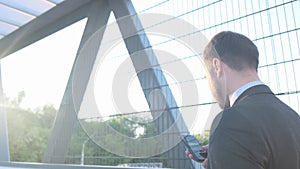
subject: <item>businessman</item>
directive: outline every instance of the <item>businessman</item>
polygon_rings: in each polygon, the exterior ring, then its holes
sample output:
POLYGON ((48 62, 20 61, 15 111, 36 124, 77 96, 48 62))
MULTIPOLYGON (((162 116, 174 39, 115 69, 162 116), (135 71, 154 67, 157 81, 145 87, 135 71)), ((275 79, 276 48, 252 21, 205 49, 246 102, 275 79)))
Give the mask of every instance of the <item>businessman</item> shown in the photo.
MULTIPOLYGON (((257 74, 258 63, 259 59, 259 53, 254 43, 244 35, 228 31, 219 33, 213 37, 206 47, 203 53, 203 61, 207 72, 206 76, 212 93, 222 110, 215 119, 212 125, 208 150, 208 159, 203 163, 206 168, 211 169, 300 169, 300 117, 296 112, 277 98, 268 86, 264 85, 260 80, 257 74)), ((186 150, 187 155, 191 158, 194 157, 186 150)))

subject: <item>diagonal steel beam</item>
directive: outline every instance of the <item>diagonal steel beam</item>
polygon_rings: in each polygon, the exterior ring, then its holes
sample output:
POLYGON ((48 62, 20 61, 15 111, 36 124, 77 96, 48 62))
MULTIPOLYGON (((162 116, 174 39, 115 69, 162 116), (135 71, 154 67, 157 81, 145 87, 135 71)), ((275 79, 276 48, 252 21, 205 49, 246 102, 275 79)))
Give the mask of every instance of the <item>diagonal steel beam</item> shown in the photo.
MULTIPOLYGON (((158 117, 156 123, 159 133, 162 134, 170 128, 175 126, 174 132, 175 132, 179 138, 181 133, 189 133, 188 129, 178 108, 170 110, 170 108, 178 107, 170 89, 167 85, 166 79, 160 67, 156 57, 151 47, 150 43, 142 25, 130 0, 110 0, 110 6, 116 17, 117 21, 119 27, 126 46, 129 53, 136 72, 153 117, 158 117), (161 113, 160 109, 164 109, 162 114, 157 114, 157 112, 161 113), (159 93, 155 94, 158 89, 159 93), (161 105, 162 101, 165 105, 161 105)), ((193 163, 191 160, 187 159, 184 153, 185 149, 183 143, 181 142, 176 146, 167 152, 170 164, 175 168, 202 168, 197 164, 193 163)), ((174 140, 169 140, 167 141, 171 142, 174 140)))
POLYGON ((98 34, 97 38, 94 40, 92 46, 89 46, 89 51, 85 52, 80 51, 89 38, 100 28, 106 26, 109 17, 110 11, 106 0, 99 0, 95 1, 91 1, 89 4, 89 8, 85 8, 88 10, 87 13, 88 20, 77 54, 67 85, 55 122, 45 153, 44 152, 43 162, 50 163, 65 163, 65 157, 68 151, 68 146, 71 140, 75 123, 77 122, 77 114, 83 99, 86 89, 97 55, 98 50, 103 36, 103 34, 98 34), (74 89, 73 79, 76 73, 76 78, 80 79, 80 81, 76 81, 76 86, 74 89), (76 95, 74 95, 74 91, 76 91, 76 95))

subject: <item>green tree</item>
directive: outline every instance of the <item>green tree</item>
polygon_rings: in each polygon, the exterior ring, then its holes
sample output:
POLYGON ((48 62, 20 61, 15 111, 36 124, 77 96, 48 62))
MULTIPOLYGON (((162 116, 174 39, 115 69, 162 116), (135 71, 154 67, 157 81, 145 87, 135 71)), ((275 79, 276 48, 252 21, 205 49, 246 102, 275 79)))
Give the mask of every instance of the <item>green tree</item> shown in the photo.
MULTIPOLYGON (((53 105, 47 104, 34 110, 29 109, 25 109, 20 106, 25 96, 25 92, 20 92, 17 98, 10 99, 6 98, 7 111, 8 117, 8 125, 11 159, 12 161, 33 162, 40 162, 44 153, 57 111, 53 105)), ((85 147, 85 164, 106 165, 116 165, 125 163, 142 162, 163 162, 164 166, 168 166, 167 161, 166 154, 158 155, 152 158, 131 158, 121 157, 106 151, 95 143, 87 136, 86 132, 93 131, 98 132, 101 136, 101 130, 108 125, 119 133, 137 140, 150 137, 157 135, 157 129, 154 122, 146 123, 141 123, 139 119, 128 119, 123 116, 117 116, 105 121, 82 121, 81 124, 84 125, 86 131, 84 131, 79 123, 76 126, 69 149, 66 163, 79 164, 83 144, 85 147), (138 129, 144 132, 137 132, 138 129)), ((107 137, 108 141, 115 146, 119 146, 120 151, 127 151, 128 148, 135 147, 125 142, 117 143, 114 139, 107 137)), ((195 135, 198 140, 204 145, 208 143, 208 132, 201 135, 195 135)))
MULTIPOLYGON (((150 123, 139 123, 140 120, 136 119, 128 119, 123 116, 117 116, 105 121, 81 121, 81 125, 84 126, 85 132, 80 125, 77 125, 71 143, 69 147, 68 157, 67 163, 80 163, 80 156, 83 144, 85 144, 85 163, 90 165, 94 164, 99 165, 115 165, 127 163, 141 162, 164 162, 166 167, 167 160, 166 159, 166 155, 158 155, 152 159, 148 158, 135 158, 121 157, 111 153, 102 148, 95 143, 86 135, 85 130, 89 133, 99 133, 101 138, 101 132, 103 126, 104 127, 109 126, 123 135, 135 139, 140 139, 149 137, 157 135, 157 130, 154 122, 150 123), (141 128, 145 129, 143 133, 137 133, 136 130, 141 128)), ((104 140, 108 142, 113 146, 117 147, 121 152, 130 149, 134 148, 134 146, 124 140, 125 141, 118 142, 111 137, 102 138, 107 140, 104 140)))
POLYGON ((199 141, 202 145, 207 145, 209 142, 209 131, 206 131, 201 134, 198 134, 194 135, 199 141))
POLYGON ((20 92, 17 98, 12 99, 6 98, 6 109, 8 121, 8 128, 10 149, 11 161, 34 162, 41 162, 42 156, 46 147, 49 135, 56 112, 55 108, 51 105, 47 105, 34 111, 30 109, 25 109, 20 106, 25 95, 25 92, 20 92))

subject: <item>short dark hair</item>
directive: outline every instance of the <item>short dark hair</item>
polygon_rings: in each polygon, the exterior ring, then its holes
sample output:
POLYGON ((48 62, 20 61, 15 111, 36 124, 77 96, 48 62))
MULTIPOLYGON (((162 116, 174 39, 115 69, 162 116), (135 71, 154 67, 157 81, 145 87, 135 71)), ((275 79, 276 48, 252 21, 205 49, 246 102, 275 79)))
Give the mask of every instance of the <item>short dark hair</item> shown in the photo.
POLYGON ((258 66, 259 54, 258 50, 256 46, 250 39, 245 36, 241 34, 229 31, 224 31, 215 35, 208 44, 205 48, 204 53, 204 60, 209 61, 211 61, 213 57, 214 58, 218 58, 231 68, 238 71, 242 70, 246 68, 249 68, 257 70, 258 66))

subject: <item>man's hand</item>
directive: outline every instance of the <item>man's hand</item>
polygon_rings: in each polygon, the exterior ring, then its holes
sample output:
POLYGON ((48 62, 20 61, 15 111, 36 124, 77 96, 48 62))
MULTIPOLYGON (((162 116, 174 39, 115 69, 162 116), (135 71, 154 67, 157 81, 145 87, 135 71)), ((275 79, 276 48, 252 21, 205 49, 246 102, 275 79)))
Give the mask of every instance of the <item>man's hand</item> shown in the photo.
MULTIPOLYGON (((200 161, 196 160, 193 156, 189 151, 190 150, 186 150, 185 153, 189 158, 193 159, 193 160, 201 163, 200 161)), ((208 158, 206 158, 202 163, 202 164, 205 169, 206 167, 206 166, 208 158)), ((206 146, 203 146, 203 149, 206 151, 208 151, 209 146, 208 145, 204 145, 206 146)))

